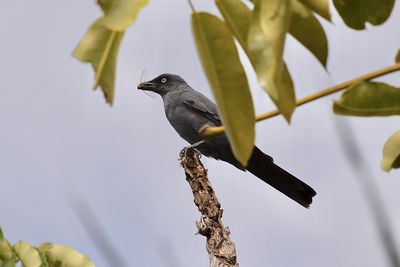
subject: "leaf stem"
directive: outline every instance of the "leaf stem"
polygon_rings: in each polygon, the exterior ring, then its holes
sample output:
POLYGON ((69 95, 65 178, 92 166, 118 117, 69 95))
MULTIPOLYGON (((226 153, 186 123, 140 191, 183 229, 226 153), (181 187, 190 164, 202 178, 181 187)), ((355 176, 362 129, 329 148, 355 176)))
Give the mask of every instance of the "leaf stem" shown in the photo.
MULTIPOLYGON (((348 88, 352 85, 364 81, 366 81, 400 70, 400 63, 395 64, 358 77, 342 83, 329 87, 305 97, 297 100, 296 106, 301 106, 305 104, 348 88)), ((200 133, 201 137, 206 139, 214 137, 220 135, 224 133, 224 126, 218 127, 204 127, 200 129, 200 133)), ((261 114, 256 117, 256 121, 260 121, 268 119, 276 116, 280 114, 279 110, 274 110, 269 112, 261 114)))

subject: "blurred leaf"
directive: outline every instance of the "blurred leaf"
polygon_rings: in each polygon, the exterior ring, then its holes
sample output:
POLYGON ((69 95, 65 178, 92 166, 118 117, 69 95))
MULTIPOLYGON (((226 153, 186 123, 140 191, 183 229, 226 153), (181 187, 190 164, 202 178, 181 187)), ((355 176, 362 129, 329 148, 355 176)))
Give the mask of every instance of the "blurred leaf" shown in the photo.
POLYGON ((97 3, 101 8, 103 12, 103 13, 107 13, 111 7, 114 1, 115 0, 97 0, 97 3))
POLYGON ((319 21, 315 17, 310 10, 297 0, 292 0, 292 13, 290 23, 289 31, 291 35, 295 38, 302 44, 312 53, 313 53, 323 66, 326 67, 327 58, 328 54, 328 42, 324 30, 319 21))
POLYGON ((1 242, 4 238, 4 236, 1 226, 0 228, 0 240, 1 242))
POLYGON ((334 5, 347 26, 357 30, 361 30, 365 29, 365 24, 368 22, 374 25, 379 25, 386 21, 390 15, 394 4, 394 0, 367 0, 369 1, 361 0, 333 0, 334 5))
MULTIPOLYGON (((43 266, 44 267, 52 267, 54 266, 49 266, 49 264, 45 255, 40 249, 36 248, 35 248, 38 252, 42 262, 44 263, 43 266)), ((54 267, 62 267, 62 264, 61 264, 57 266, 54 267)))
POLYGON ((15 267, 16 265, 15 259, 13 258, 9 258, 11 259, 6 260, 3 262, 2 263, 0 259, 0 267, 15 267))
POLYGON ((4 261, 14 257, 13 251, 11 246, 8 240, 4 238, 4 236, 0 228, 0 236, 1 234, 0 241, 0 260, 2 260, 4 261))
POLYGON ((95 267, 94 263, 91 262, 90 259, 85 256, 74 249, 68 246, 64 245, 59 245, 52 243, 44 243, 39 246, 39 248, 45 255, 50 265, 50 267, 54 266, 65 267, 95 267))
POLYGON ((94 88, 100 86, 102 89, 106 99, 107 103, 111 104, 113 103, 114 93, 115 77, 117 57, 120 44, 124 34, 124 32, 111 31, 102 25, 101 19, 99 19, 90 27, 86 34, 81 40, 73 53, 74 57, 84 62, 90 63, 96 72, 94 88))
POLYGON ((283 74, 284 70, 283 53, 286 33, 289 27, 290 11, 290 0, 260 0, 256 2, 248 35, 248 48, 251 60, 260 84, 269 95, 275 103, 280 111, 288 122, 295 107, 295 99, 285 99, 289 94, 294 96, 294 92, 287 91, 294 91, 293 87, 282 87, 282 84, 290 84, 281 80, 289 75, 283 74))
POLYGON ((242 65, 232 36, 226 25, 217 17, 205 12, 192 14, 192 27, 197 50, 205 72, 212 88, 215 99, 233 151, 236 157, 243 166, 246 166, 252 152, 254 145, 255 129, 255 118, 254 109, 246 75, 242 65))
POLYGON ((139 11, 148 3, 148 0, 97 0, 98 4, 104 12, 104 16, 96 20, 90 27, 73 52, 73 56, 79 60, 91 64, 95 71, 95 81, 93 87, 95 89, 100 86, 105 96, 107 103, 112 104, 114 96, 116 65, 119 47, 125 31, 135 20, 139 11))
POLYGON ((39 251, 28 243, 24 241, 20 241, 13 246, 13 248, 17 256, 22 263, 24 267, 44 267, 48 266, 46 262, 47 261, 43 261, 39 253, 39 251))
POLYGON ((400 157, 396 157, 398 158, 393 162, 392 167, 393 168, 400 168, 400 157))
POLYGON ((2 239, 4 240, 0 241, 0 260, 7 260, 14 257, 13 251, 11 246, 7 239, 2 239))
POLYGON ((318 14, 322 17, 329 21, 331 21, 331 17, 329 9, 329 0, 300 0, 302 3, 312 10, 318 14))
POLYGON ((395 61, 396 63, 400 63, 400 48, 397 52, 395 59, 395 61))
POLYGON ((120 31, 125 31, 136 19, 139 12, 144 6, 148 4, 148 0, 113 0, 111 5, 105 1, 100 1, 101 6, 103 10, 107 13, 101 20, 105 27, 111 30, 120 31))
POLYGON ((379 116, 400 115, 400 90, 384 83, 372 82, 362 82, 353 86, 343 93, 340 99, 334 102, 333 110, 336 114, 358 116, 379 116))
POLYGON ((383 157, 381 162, 381 166, 382 170, 388 172, 393 168, 400 168, 400 130, 399 130, 390 137, 386 142, 383 149, 383 157))

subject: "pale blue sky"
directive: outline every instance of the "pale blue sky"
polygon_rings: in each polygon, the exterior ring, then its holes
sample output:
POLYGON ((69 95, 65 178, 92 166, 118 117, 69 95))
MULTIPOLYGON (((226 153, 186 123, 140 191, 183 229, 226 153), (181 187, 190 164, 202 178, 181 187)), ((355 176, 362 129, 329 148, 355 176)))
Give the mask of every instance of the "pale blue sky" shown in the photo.
MULTIPOLYGON (((175 266, 174 261, 180 262, 181 266, 208 266, 204 237, 196 236, 195 222, 199 217, 183 173, 177 160, 180 149, 185 145, 166 120, 160 98, 153 99, 135 89, 143 69, 147 69, 148 78, 167 72, 179 74, 196 89, 210 96, 210 90, 195 51, 190 28, 190 10, 185 0, 152 1, 140 14, 136 23, 127 33, 120 49, 114 107, 107 106, 100 92, 92 92, 93 74, 90 66, 82 64, 69 55, 88 27, 101 13, 93 1, 25 1, 4 1, 0 21, 1 40, 0 67, 2 86, 0 93, 0 182, 0 225, 11 242, 22 239, 37 245, 46 241, 70 245, 86 254, 99 266, 106 266, 106 262, 90 240, 68 202, 68 196, 78 191, 87 198, 114 244, 131 266, 175 266)), ((311 208, 306 210, 249 174, 244 173, 225 163, 203 159, 224 209, 224 223, 231 229, 241 266, 322 266, 326 267, 383 266, 385 259, 370 215, 337 136, 331 106, 336 94, 296 110, 290 128, 281 117, 257 124, 257 145, 275 158, 276 162, 314 187, 318 193, 311 208)), ((399 5, 395 6, 394 13, 385 25, 359 32, 346 28, 334 10, 333 24, 324 23, 330 43, 329 76, 310 53, 289 37, 285 56, 297 87, 297 96, 304 96, 325 87, 391 64, 400 45, 399 28, 399 5)), ((349 118, 368 164, 384 197, 397 240, 400 240, 400 212, 398 208, 400 188, 399 171, 386 174, 379 169, 382 148, 385 141, 400 125, 399 117, 386 118, 349 118)), ((274 107, 256 82, 246 62, 258 114, 274 107)), ((215 10, 211 2, 193 1, 199 10, 215 10)), ((399 73, 380 79, 400 86, 399 73)))

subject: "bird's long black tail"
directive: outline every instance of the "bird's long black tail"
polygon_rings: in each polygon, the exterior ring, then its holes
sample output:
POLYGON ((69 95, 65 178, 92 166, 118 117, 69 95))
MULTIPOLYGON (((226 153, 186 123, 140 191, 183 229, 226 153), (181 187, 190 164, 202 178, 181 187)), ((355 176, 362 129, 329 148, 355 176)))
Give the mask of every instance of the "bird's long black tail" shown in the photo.
POLYGON ((316 195, 316 192, 308 185, 278 166, 273 162, 272 158, 265 154, 259 149, 255 147, 252 155, 246 168, 250 172, 265 182, 300 204, 305 207, 308 208, 312 202, 312 198, 316 195))

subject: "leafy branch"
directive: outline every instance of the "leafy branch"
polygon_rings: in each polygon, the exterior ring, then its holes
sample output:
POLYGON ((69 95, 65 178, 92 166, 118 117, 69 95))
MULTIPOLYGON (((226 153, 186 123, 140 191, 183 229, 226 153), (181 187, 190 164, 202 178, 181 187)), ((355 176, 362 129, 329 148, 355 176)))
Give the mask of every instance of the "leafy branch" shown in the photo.
MULTIPOLYGON (((326 88, 296 101, 296 107, 301 106, 307 103, 317 100, 321 98, 338 92, 348 88, 354 85, 364 81, 368 81, 400 70, 400 63, 395 64, 358 77, 345 82, 340 83, 336 85, 326 88)), ((206 126, 201 129, 200 134, 205 139, 214 137, 223 134, 225 130, 223 126, 217 127, 212 127, 206 126)), ((282 113, 278 110, 274 110, 269 112, 261 114, 256 117, 256 122, 261 121, 277 116, 282 113)))

